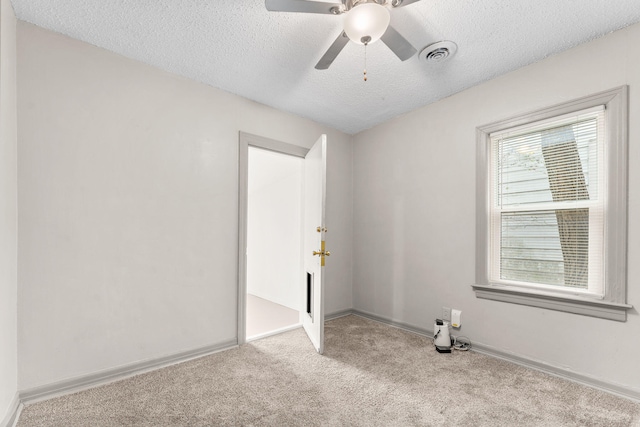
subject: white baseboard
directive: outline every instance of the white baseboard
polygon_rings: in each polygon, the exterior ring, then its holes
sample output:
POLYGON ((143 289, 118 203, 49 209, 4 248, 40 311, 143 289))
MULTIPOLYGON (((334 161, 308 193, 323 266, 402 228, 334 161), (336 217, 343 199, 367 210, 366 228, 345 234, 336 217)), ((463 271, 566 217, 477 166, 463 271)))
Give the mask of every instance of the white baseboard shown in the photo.
POLYGON ((325 321, 331 320, 353 314, 353 310, 351 309, 345 309, 347 310, 342 310, 334 312, 329 314, 325 314, 325 321))
MULTIPOLYGON (((155 359, 135 363, 79 377, 21 391, 16 394, 8 410, 4 420, 0 423, 0 427, 13 427, 17 421, 22 408, 24 404, 29 404, 106 384, 139 374, 204 356, 237 347, 236 339, 214 345, 199 348, 155 359)), ((474 341, 472 350, 490 356, 498 358, 575 382, 640 403, 640 392, 636 390, 588 376, 573 372, 503 351, 474 341)), ((390 319, 360 310, 350 309, 329 314, 324 317, 327 321, 352 314, 427 337, 432 338, 434 331, 390 319)), ((300 326, 296 325, 293 329, 300 326)))
MULTIPOLYGON (((14 409, 0 427, 12 427, 8 422, 16 418, 18 406, 22 404, 30 404, 106 384, 139 374, 168 366, 229 349, 237 346, 237 340, 232 340, 215 345, 208 346, 159 358, 130 364, 107 370, 24 390, 16 394, 14 409)), ((298 324, 283 329, 251 338, 251 341, 302 327, 298 324)), ((331 314, 331 319, 351 314, 351 310, 331 314)))
POLYGON ((424 336, 428 338, 433 338, 433 331, 428 329, 423 328, 414 326, 403 322, 397 321, 371 313, 359 310, 351 310, 351 314, 366 318, 394 327, 424 336))
POLYGON ((474 342, 472 350, 487 355, 498 358, 520 365, 581 384, 640 403, 640 391, 634 390, 627 387, 605 381, 586 375, 570 371, 510 353, 482 344, 474 342))
MULTIPOLYGON (((126 365, 116 368, 53 383, 21 391, 15 398, 15 408, 11 412, 14 418, 7 418, 0 427, 11 427, 13 424, 5 424, 10 420, 15 418, 19 404, 30 404, 106 384, 142 373, 168 366, 229 349, 237 346, 236 339, 215 345, 208 346, 164 357, 126 365)), ((246 341, 251 341, 299 328, 302 324, 297 324, 254 337, 246 341)), ((352 309, 330 314, 327 318, 335 318, 352 314, 352 309)))
MULTIPOLYGON (((195 349, 155 359, 138 362, 99 372, 28 389, 23 390, 16 394, 15 403, 11 412, 12 416, 7 418, 4 422, 15 419, 18 407, 22 404, 30 404, 56 397, 88 389, 120 380, 129 377, 189 360, 232 348, 237 346, 236 339, 215 345, 195 349)), ((301 327, 299 324, 258 336, 252 337, 250 341, 301 327)), ((354 310, 348 309, 326 315, 325 319, 329 320, 352 314, 354 310)), ((11 424, 2 423, 0 427, 11 427, 11 424)))
POLYGON ((261 334, 246 338, 246 342, 249 342, 276 335, 293 330, 303 327, 302 326, 301 322, 297 324, 277 329, 276 330, 261 334))
POLYGON ((91 388, 120 380, 129 377, 211 354, 237 347, 236 339, 224 342, 154 359, 138 362, 99 372, 20 391, 18 400, 23 404, 29 404, 91 388))
MULTIPOLYGON (((473 341, 472 346, 472 350, 489 356, 497 358, 574 382, 578 383, 640 403, 640 391, 582 374, 574 372, 514 354, 506 352, 484 344, 473 341)), ((353 309, 349 313, 376 321, 421 335, 431 338, 433 337, 433 331, 423 328, 396 321, 370 313, 353 309)))
POLYGON ((0 427, 13 427, 16 423, 22 406, 20 400, 18 392, 16 392, 7 410, 6 414, 4 418, 0 423, 0 427))

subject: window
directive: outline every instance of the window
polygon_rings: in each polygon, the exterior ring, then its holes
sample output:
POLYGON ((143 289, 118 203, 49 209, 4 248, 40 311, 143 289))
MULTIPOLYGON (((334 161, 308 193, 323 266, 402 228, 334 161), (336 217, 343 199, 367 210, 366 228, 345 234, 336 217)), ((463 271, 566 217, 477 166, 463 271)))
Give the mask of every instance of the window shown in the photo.
POLYGON ((622 321, 626 321, 626 294, 627 106, 627 86, 478 128, 476 280, 474 287, 477 297, 565 311, 622 321))

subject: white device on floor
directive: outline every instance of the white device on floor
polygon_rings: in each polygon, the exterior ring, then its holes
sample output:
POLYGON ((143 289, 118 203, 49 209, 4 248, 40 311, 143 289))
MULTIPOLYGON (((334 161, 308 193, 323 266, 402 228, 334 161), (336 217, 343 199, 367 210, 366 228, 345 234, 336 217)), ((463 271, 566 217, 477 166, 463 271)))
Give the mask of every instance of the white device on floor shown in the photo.
POLYGON ((436 322, 434 325, 434 344, 438 352, 443 353, 451 353, 451 342, 449 330, 449 323, 436 318, 436 322))

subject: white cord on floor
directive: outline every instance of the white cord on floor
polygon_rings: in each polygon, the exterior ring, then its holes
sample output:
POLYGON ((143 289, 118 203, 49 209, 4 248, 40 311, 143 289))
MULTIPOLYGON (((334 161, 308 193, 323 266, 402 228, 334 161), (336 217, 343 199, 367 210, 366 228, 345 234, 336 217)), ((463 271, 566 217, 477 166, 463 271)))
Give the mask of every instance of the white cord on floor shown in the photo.
POLYGON ((461 336, 459 337, 455 337, 453 345, 453 348, 457 350, 463 351, 467 351, 471 349, 471 340, 467 337, 461 336), (460 339, 464 339, 461 342, 460 339))

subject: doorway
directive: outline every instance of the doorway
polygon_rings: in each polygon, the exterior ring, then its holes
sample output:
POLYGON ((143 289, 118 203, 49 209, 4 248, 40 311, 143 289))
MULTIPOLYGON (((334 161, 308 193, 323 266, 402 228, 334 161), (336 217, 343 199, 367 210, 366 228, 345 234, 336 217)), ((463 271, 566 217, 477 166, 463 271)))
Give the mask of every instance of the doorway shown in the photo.
POLYGON ((300 278, 302 274, 302 200, 304 159, 299 157, 249 145, 248 153, 246 284, 246 340, 257 339, 300 326, 300 301, 301 297, 300 278))
MULTIPOLYGON (((249 305, 255 302, 259 303, 264 302, 249 296, 249 286, 248 282, 249 270, 249 252, 252 252, 252 259, 259 263, 263 261, 269 267, 269 261, 279 256, 269 246, 265 249, 258 250, 266 240, 259 244, 255 252, 248 246, 249 234, 249 150, 259 149, 261 154, 270 153, 277 154, 276 159, 289 158, 293 157, 302 161, 309 150, 303 147, 293 145, 251 134, 240 132, 239 137, 239 234, 238 257, 238 317, 237 321, 238 327, 237 332, 239 345, 246 343, 248 337, 247 332, 248 314, 251 309, 249 305)), ((302 294, 301 287, 303 266, 302 261, 290 261, 298 265, 298 275, 295 283, 298 288, 298 311, 302 304, 302 294)), ((282 328, 273 330, 269 326, 270 332, 265 332, 252 335, 252 339, 283 331, 282 328)), ((291 328, 297 327, 302 322, 298 314, 298 320, 291 328)), ((298 256, 302 250, 302 238, 300 237, 298 256)), ((255 295, 269 302, 273 302, 259 295, 255 295)), ((271 317, 264 309, 264 316, 271 317)), ((259 289, 252 292, 260 293, 259 289)), ((277 302, 275 304, 284 305, 277 302)))

